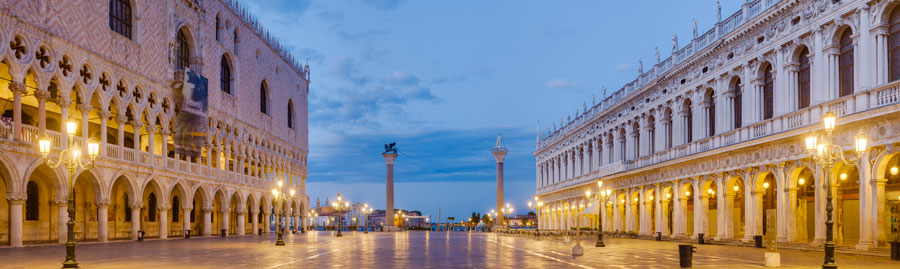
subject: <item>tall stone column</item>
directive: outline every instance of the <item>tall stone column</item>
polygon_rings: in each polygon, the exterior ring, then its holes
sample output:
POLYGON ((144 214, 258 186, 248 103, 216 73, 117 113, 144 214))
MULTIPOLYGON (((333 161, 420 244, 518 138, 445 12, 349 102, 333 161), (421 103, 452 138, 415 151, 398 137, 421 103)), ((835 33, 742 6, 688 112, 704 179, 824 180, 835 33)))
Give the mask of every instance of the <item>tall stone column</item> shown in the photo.
POLYGON ((192 230, 191 229, 191 221, 192 207, 182 207, 183 213, 182 220, 183 218, 183 230, 188 231, 192 230))
POLYGON ((246 212, 246 210, 238 210, 237 217, 236 222, 237 220, 237 229, 236 234, 239 235, 245 235, 246 212))
POLYGON ((108 207, 111 201, 102 201, 96 203, 98 210, 98 240, 101 242, 108 242, 108 207))
POLYGON ((502 147, 498 137, 498 143, 496 147, 490 150, 495 159, 496 163, 497 171, 496 204, 497 211, 500 212, 504 207, 504 193, 503 189, 504 185, 503 180, 503 165, 504 161, 507 151, 505 147, 502 147))
POLYGON ((162 239, 167 239, 168 235, 168 228, 169 224, 168 217, 169 207, 159 207, 159 219, 158 217, 159 225, 159 238, 162 239))
POLYGON ((131 217, 132 215, 131 222, 131 230, 132 240, 137 240, 138 234, 138 232, 140 229, 141 220, 140 211, 142 207, 141 205, 131 205, 131 217))
POLYGON ((386 187, 385 222, 389 222, 384 227, 391 227, 390 231, 393 230, 394 224, 393 220, 394 212, 394 161, 398 154, 396 153, 382 153, 383 157, 385 158, 386 166, 386 187))
MULTIPOLYGON (((12 91, 14 96, 13 119, 13 138, 16 140, 22 140, 21 134, 22 135, 21 129, 22 125, 22 95, 26 92, 26 87, 24 83, 16 82, 10 82, 9 87, 10 91, 12 91)), ((61 124, 65 124, 64 122, 61 124)))
POLYGON ((59 196, 53 201, 57 205, 58 211, 57 225, 58 231, 58 242, 62 244, 66 242, 67 238, 68 226, 66 225, 68 221, 68 199, 64 196, 59 196))
POLYGON ((215 208, 211 207, 204 207, 203 209, 202 207, 203 219, 203 226, 202 235, 205 236, 211 236, 211 228, 212 230, 211 223, 212 221, 211 216, 212 218, 211 214, 215 208))
POLYGON ((26 199, 25 193, 8 193, 7 197, 9 204, 9 242, 11 247, 23 247, 23 205, 26 199))
POLYGON ((48 90, 44 89, 43 90, 39 90, 35 92, 35 96, 38 101, 38 126, 40 134, 45 134, 46 128, 46 101, 50 98, 50 94, 48 90))

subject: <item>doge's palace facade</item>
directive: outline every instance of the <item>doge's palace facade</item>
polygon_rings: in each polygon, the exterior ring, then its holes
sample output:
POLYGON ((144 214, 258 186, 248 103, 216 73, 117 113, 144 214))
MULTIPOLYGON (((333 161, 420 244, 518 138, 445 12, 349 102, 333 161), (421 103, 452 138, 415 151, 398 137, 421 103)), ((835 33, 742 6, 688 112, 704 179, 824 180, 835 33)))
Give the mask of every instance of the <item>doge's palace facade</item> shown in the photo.
POLYGON ((539 202, 539 229, 568 230, 574 227, 597 227, 596 218, 582 211, 599 203, 605 232, 634 232, 645 237, 659 232, 671 238, 696 238, 700 233, 713 240, 750 240, 773 226, 778 242, 821 245, 825 238, 825 192, 833 193, 836 244, 865 249, 882 246, 898 237, 896 218, 900 220, 900 156, 897 149, 900 135, 900 0, 853 1, 759 0, 745 2, 738 12, 720 19, 711 30, 697 33, 680 47, 674 39, 672 56, 657 62, 637 79, 563 122, 558 129, 539 134, 536 152, 536 197, 539 202), (853 139, 860 131, 868 137, 869 147, 858 165, 838 165, 827 180, 822 169, 811 162, 803 140, 809 134, 822 131, 822 116, 827 112, 837 113, 836 142, 849 155, 853 154, 853 139), (603 181, 602 195, 585 196, 587 191, 598 193, 597 181, 603 181), (828 179, 833 187, 825 188, 828 179))
POLYGON ((302 66, 235 0, 122 0, 100 1, 68 0, 15 0, 0 2, 0 106, 3 110, 0 126, 0 244, 19 247, 32 242, 63 242, 67 236, 68 175, 63 167, 53 169, 44 164, 37 147, 37 136, 48 135, 55 153, 66 147, 64 123, 72 119, 79 123, 76 143, 95 137, 101 140, 101 153, 92 169, 75 174, 74 189, 76 203, 75 234, 77 241, 134 240, 141 230, 149 237, 180 237, 189 232, 194 236, 259 234, 268 233, 273 209, 272 189, 280 180, 298 193, 283 204, 287 223, 296 227, 308 206, 305 184, 307 175, 309 66, 302 66), (180 70, 190 69, 208 79, 209 121, 202 153, 197 157, 175 155, 174 125, 183 105, 172 85, 180 70))

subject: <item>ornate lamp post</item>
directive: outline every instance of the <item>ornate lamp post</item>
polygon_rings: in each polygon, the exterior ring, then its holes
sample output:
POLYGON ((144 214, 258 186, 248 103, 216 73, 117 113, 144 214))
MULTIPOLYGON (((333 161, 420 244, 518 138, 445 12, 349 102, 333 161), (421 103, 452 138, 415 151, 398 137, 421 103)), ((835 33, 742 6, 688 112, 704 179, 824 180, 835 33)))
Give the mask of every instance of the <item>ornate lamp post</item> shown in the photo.
MULTIPOLYGON (((543 202, 540 201, 538 196, 534 196, 534 202, 529 201, 528 204, 529 208, 533 209, 537 213, 535 214, 542 214, 543 202)), ((538 217, 535 224, 535 232, 539 234, 540 219, 540 215, 538 215, 538 217)))
MULTIPOLYGON (((284 226, 283 226, 281 217, 282 213, 284 200, 288 198, 286 194, 278 189, 282 189, 284 187, 283 181, 279 180, 277 183, 278 188, 276 189, 272 189, 272 192, 278 204, 277 217, 277 222, 278 222, 276 227, 277 231, 277 236, 276 246, 284 246, 285 244, 283 240, 284 226)), ((289 193, 291 199, 295 194, 295 190, 290 188, 289 193)))
POLYGON ((76 260, 74 235, 75 213, 74 182, 74 176, 78 169, 87 170, 91 169, 97 156, 99 155, 99 144, 94 138, 88 139, 88 159, 82 159, 81 145, 76 145, 74 138, 79 124, 73 120, 66 123, 66 130, 68 141, 68 149, 63 150, 56 158, 50 155, 51 145, 51 141, 49 137, 44 134, 39 140, 39 150, 46 165, 51 168, 55 168, 64 165, 68 172, 69 177, 68 184, 69 191, 68 196, 68 218, 67 225, 66 258, 63 264, 63 268, 79 268, 78 264, 76 260))
MULTIPOLYGON (((602 239, 602 217, 603 197, 609 195, 611 190, 604 190, 602 187, 602 180, 597 182, 598 187, 598 191, 595 195, 597 201, 598 207, 598 240, 594 247, 606 247, 602 239)), ((591 199, 591 192, 587 190, 586 195, 586 199, 591 199)))
POLYGON ((832 213, 833 209, 832 201, 831 178, 830 180, 832 170, 837 163, 847 164, 853 166, 860 162, 863 156, 867 151, 867 138, 861 130, 855 137, 855 155, 849 159, 845 158, 843 150, 840 145, 833 144, 833 133, 836 121, 836 115, 829 111, 824 115, 823 120, 825 132, 825 136, 818 137, 815 133, 810 134, 805 140, 806 148, 809 153, 811 159, 824 170, 824 175, 826 182, 826 227, 825 260, 821 268, 838 268, 834 256, 833 227, 832 213))
POLYGON ((367 234, 368 232, 368 215, 372 212, 372 208, 369 208, 368 204, 365 204, 363 210, 362 208, 363 217, 365 218, 364 223, 364 233, 367 234))
POLYGON ((343 200, 339 192, 338 195, 337 201, 332 203, 333 207, 338 210, 338 232, 335 237, 342 237, 342 231, 341 233, 343 221, 342 220, 342 214, 343 210, 349 209, 349 202, 343 200))

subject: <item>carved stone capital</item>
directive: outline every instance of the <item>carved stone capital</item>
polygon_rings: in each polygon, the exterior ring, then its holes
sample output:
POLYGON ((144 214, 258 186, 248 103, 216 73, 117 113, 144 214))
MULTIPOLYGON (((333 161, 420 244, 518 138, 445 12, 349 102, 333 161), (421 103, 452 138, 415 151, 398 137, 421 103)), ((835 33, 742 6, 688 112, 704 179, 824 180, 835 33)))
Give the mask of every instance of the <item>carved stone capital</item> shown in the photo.
POLYGON ((18 82, 12 81, 14 82, 10 82, 8 88, 9 86, 10 91, 11 91, 15 94, 23 94, 26 90, 26 86, 24 83, 18 82))
POLYGON ((46 102, 50 97, 51 95, 49 91, 45 89, 41 89, 43 90, 37 90, 34 94, 37 100, 46 102))
POLYGON ((80 104, 76 107, 77 109, 78 110, 84 112, 88 112, 92 110, 93 107, 89 104, 80 104))
POLYGON ((213 207, 203 207, 202 209, 203 213, 209 213, 213 212, 215 208, 213 207))
POLYGON ((17 204, 21 205, 25 202, 27 198, 27 194, 25 193, 6 193, 7 199, 10 204, 17 204))
POLYGON ((101 110, 97 112, 98 116, 102 119, 107 119, 111 116, 111 112, 106 109, 101 109, 101 110))
POLYGON ((97 205, 99 207, 107 207, 111 204, 110 200, 98 200, 100 201, 95 201, 95 205, 97 205))

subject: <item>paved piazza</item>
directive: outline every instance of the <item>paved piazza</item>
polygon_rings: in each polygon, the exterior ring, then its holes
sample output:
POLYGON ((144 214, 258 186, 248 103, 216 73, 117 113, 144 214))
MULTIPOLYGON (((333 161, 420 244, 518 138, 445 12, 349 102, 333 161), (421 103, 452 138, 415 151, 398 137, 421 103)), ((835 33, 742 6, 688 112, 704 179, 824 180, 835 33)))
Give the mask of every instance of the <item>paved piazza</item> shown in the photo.
MULTIPOLYGON (((371 233, 348 233, 342 238, 334 238, 331 232, 286 235, 287 247, 274 247, 274 237, 236 236, 225 238, 195 238, 187 240, 151 240, 142 242, 126 241, 105 244, 83 243, 78 246, 78 260, 83 268, 314 268, 331 267, 364 268, 666 268, 677 267, 677 243, 641 240, 607 239, 607 248, 594 248, 591 241, 585 244, 585 255, 581 257, 570 256, 572 244, 557 240, 536 240, 529 238, 483 233, 441 232, 371 233)), ((694 268, 762 268, 764 250, 744 247, 702 245, 694 256, 694 268)), ((59 245, 0 249, 0 268, 59 268, 65 249, 59 245)), ((790 251, 781 251, 784 268, 818 268, 822 257, 822 252, 790 251)), ((869 268, 897 268, 900 263, 883 258, 837 255, 837 262, 844 268, 860 268, 864 265, 869 268)))

